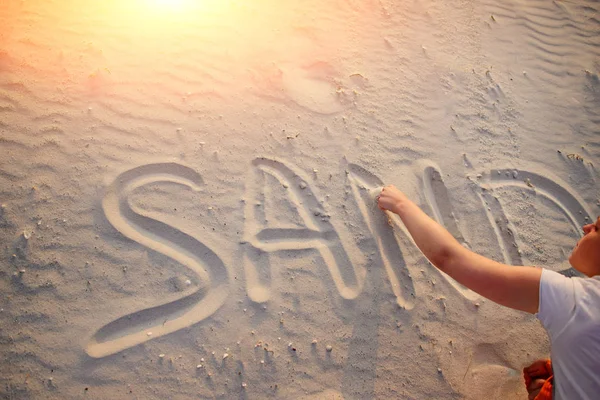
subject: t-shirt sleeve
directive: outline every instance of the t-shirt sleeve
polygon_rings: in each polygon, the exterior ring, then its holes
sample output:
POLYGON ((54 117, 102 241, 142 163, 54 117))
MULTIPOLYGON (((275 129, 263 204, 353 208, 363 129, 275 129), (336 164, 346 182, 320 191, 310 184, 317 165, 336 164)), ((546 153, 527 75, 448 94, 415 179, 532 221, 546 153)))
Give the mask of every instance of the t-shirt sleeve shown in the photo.
POLYGON ((539 298, 539 311, 536 315, 551 337, 556 337, 564 328, 573 315, 575 310, 575 289, 574 280, 558 273, 544 268, 541 275, 539 298))

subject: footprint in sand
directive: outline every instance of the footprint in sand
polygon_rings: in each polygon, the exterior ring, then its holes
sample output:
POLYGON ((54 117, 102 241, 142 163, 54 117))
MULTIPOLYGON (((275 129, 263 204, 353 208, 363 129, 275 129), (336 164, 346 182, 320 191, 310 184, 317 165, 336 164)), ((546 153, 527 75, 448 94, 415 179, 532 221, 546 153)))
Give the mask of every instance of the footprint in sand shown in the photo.
POLYGON ((253 162, 254 183, 249 185, 245 207, 246 223, 243 240, 249 245, 245 248, 243 265, 247 281, 248 297, 255 302, 265 302, 269 300, 272 283, 269 253, 288 250, 314 249, 318 250, 328 269, 337 290, 344 299, 354 299, 361 293, 367 271, 351 262, 338 233, 323 210, 322 205, 315 192, 308 183, 309 178, 298 169, 278 160, 265 158, 257 158, 253 162), (272 176, 286 189, 290 202, 299 215, 303 228, 261 228, 262 222, 264 193, 261 189, 265 174, 272 176))
POLYGON ((193 237, 165 223, 144 216, 136 212, 128 202, 128 196, 138 187, 157 182, 171 182, 183 185, 197 191, 203 183, 202 178, 190 168, 174 163, 161 163, 141 166, 122 173, 108 188, 102 203, 103 209, 107 219, 120 233, 144 246, 167 256, 191 269, 196 275, 203 288, 182 298, 123 316, 103 326, 93 334, 85 349, 88 355, 97 358, 104 357, 195 324, 209 317, 224 303, 228 293, 229 273, 223 261, 208 247, 193 237))
POLYGON ((322 62, 318 62, 306 67, 288 66, 281 67, 282 75, 282 84, 289 97, 299 105, 317 113, 324 114, 331 114, 342 111, 345 107, 345 100, 334 81, 334 73, 333 69, 329 64, 322 62))
POLYGON ((499 351, 497 343, 479 343, 473 349, 470 357, 470 361, 463 375, 462 370, 455 379, 454 383, 467 380, 472 383, 463 388, 466 398, 475 399, 496 399, 519 398, 523 395, 524 389, 522 379, 522 374, 520 366, 514 365, 509 360, 503 353, 499 351), (498 382, 499 384, 490 387, 489 382, 498 382))

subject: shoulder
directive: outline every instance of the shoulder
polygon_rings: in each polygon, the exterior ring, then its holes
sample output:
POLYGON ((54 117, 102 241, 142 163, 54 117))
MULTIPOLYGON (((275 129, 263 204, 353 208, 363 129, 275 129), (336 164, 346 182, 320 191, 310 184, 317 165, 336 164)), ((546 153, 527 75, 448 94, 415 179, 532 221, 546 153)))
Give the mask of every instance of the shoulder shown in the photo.
POLYGON ((600 275, 596 275, 598 276, 590 277, 574 277, 570 279, 573 279, 582 288, 600 294, 600 275))
POLYGON ((541 268, 540 285, 540 297, 547 296, 554 296, 559 294, 566 295, 572 293, 576 290, 576 286, 580 286, 578 280, 584 278, 576 278, 568 277, 562 274, 546 268, 541 268))
POLYGON ((537 316, 551 336, 556 336, 563 331, 569 322, 586 320, 592 323, 600 320, 600 277, 588 278, 568 277, 551 270, 543 269, 540 281, 540 304, 537 316))
POLYGON ((569 278, 549 269, 542 269, 540 280, 539 295, 539 310, 536 315, 551 337, 556 335, 563 330, 566 324, 571 318, 575 311, 577 302, 576 287, 580 287, 573 278, 569 278))
POLYGON ((578 311, 585 314, 594 315, 600 319, 600 276, 590 277, 583 278, 578 277, 572 278, 573 282, 574 292, 576 304, 578 311))
POLYGON ((573 294, 575 297, 577 301, 580 294, 585 293, 590 296, 600 298, 600 276, 590 277, 569 277, 565 276, 560 273, 547 269, 543 268, 540 279, 540 297, 544 296, 553 296, 560 295, 564 296, 573 294))

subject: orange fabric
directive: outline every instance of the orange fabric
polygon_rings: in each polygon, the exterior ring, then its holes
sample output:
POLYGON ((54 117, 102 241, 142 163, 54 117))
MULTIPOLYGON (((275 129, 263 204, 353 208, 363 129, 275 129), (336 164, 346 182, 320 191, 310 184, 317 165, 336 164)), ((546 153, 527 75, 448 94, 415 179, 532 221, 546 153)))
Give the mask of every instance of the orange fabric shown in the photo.
POLYGON ((533 380, 538 379, 544 379, 545 381, 538 395, 533 400, 552 400, 553 384, 553 375, 552 364, 550 360, 540 360, 525 368, 523 370, 526 388, 528 388, 533 380))

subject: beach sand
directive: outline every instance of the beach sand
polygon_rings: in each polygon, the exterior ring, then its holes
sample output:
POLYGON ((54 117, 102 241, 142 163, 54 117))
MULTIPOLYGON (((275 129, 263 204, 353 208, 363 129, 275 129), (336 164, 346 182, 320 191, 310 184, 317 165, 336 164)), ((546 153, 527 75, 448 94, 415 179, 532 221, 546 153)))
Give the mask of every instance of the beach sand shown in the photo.
POLYGON ((532 0, 435 2, 411 0, 194 1, 122 0, 118 1, 6 0, 0 2, 0 203, 0 397, 7 399, 525 399, 521 368, 549 354, 549 340, 534 316, 501 307, 466 289, 435 269, 416 247, 400 221, 378 210, 374 198, 383 184, 395 184, 469 248, 504 263, 542 266, 572 275, 567 259, 584 223, 600 213, 600 19, 598 2, 532 0))

